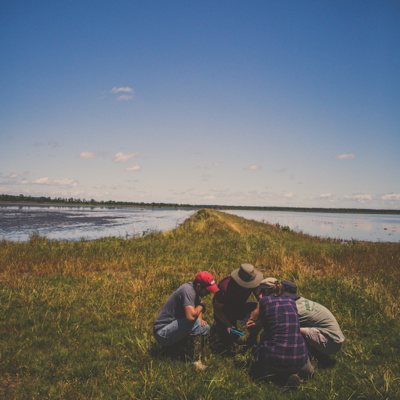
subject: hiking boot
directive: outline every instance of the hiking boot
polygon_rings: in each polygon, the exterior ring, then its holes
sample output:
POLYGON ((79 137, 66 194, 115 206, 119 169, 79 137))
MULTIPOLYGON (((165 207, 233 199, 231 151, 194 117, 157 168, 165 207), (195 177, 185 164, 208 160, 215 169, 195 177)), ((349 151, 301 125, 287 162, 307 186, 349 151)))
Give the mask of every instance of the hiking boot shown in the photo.
POLYGON ((297 389, 303 381, 298 374, 293 374, 291 375, 290 375, 284 389, 284 392, 297 389))

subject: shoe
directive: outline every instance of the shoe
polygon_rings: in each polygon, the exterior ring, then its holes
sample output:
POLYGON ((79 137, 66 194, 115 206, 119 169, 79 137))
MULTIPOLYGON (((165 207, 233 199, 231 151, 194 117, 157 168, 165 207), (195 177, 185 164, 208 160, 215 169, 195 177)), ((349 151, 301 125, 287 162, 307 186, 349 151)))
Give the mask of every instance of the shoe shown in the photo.
POLYGON ((294 374, 290 375, 284 389, 284 392, 297 389, 301 384, 303 381, 298 374, 294 374))

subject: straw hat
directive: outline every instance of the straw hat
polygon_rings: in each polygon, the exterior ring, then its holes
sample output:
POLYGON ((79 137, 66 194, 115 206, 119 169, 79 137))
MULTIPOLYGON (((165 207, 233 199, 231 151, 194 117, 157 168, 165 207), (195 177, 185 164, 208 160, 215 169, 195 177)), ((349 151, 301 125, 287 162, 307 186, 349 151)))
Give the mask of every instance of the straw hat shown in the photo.
POLYGON ((231 274, 231 276, 239 286, 246 288, 256 288, 262 280, 263 276, 261 272, 255 269, 252 264, 244 263, 246 264, 241 264, 240 268, 234 270, 231 274))

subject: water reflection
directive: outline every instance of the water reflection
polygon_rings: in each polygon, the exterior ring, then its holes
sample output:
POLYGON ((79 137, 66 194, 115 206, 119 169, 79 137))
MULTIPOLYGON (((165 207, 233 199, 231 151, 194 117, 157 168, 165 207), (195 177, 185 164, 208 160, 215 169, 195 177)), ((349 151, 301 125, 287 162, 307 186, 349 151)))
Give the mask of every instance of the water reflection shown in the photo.
POLYGON ((63 240, 77 240, 84 239, 91 240, 103 237, 127 237, 139 236, 152 231, 166 231, 174 228, 195 212, 195 210, 164 209, 134 208, 61 206, 0 206, 0 237, 13 241, 26 241, 34 232, 52 239, 63 240))
POLYGON ((352 240, 400 242, 400 215, 363 214, 320 213, 265 211, 246 211, 228 210, 229 213, 262 222, 266 222, 283 226, 287 226, 292 230, 305 233, 316 236, 345 240, 352 240))
MULTIPOLYGON (((198 210, 142 208, 128 207, 124 208, 101 206, 103 207, 92 206, 88 207, 76 206, 8 206, 0 205, 0 238, 15 241, 26 241, 34 232, 52 239, 63 240, 77 240, 84 239, 91 240, 103 237, 127 237, 139 236, 152 231, 165 231, 176 228, 180 224, 198 210)), ((339 214, 294 212, 264 211, 244 211, 230 210, 226 212, 249 219, 287 226, 292 230, 318 236, 346 240, 355 240, 400 242, 400 215, 339 214)))

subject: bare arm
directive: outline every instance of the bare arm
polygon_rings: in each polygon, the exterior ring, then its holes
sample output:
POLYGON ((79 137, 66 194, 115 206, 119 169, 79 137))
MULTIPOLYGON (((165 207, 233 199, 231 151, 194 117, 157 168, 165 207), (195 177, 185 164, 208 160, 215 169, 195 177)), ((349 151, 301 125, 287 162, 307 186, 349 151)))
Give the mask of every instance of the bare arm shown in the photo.
POLYGON ((225 315, 222 310, 223 306, 223 304, 215 300, 214 301, 214 314, 217 319, 226 326, 228 333, 230 333, 230 328, 232 328, 232 325, 225 315))
POLYGON ((191 306, 185 306, 185 315, 186 319, 190 322, 194 322, 198 317, 201 317, 201 314, 203 310, 203 306, 201 305, 199 305, 195 307, 191 306))
POLYGON ((259 302, 262 297, 261 295, 257 297, 258 302, 257 306, 252 312, 250 315, 249 321, 246 323, 246 327, 248 327, 256 325, 256 321, 258 320, 259 312, 259 302))

